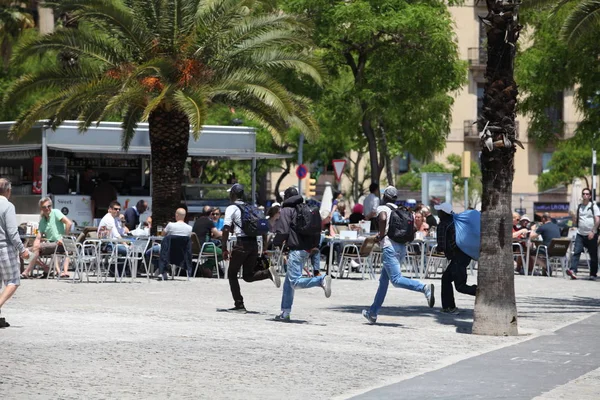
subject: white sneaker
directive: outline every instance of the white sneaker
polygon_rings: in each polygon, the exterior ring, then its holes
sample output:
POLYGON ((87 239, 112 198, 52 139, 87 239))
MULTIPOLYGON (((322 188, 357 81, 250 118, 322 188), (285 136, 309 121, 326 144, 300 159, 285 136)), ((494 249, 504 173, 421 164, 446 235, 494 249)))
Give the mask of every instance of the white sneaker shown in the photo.
POLYGON ((330 297, 332 292, 331 287, 331 283, 332 281, 331 276, 327 275, 326 274, 321 282, 321 285, 325 293, 325 297, 328 298, 330 297))
POLYGON ((275 268, 275 265, 273 264, 272 263, 269 267, 269 272, 270 270, 272 280, 276 287, 277 288, 279 288, 281 285, 281 278, 275 268))
POLYGON ((358 269, 360 266, 360 264, 354 260, 350 260, 350 264, 352 268, 358 269))

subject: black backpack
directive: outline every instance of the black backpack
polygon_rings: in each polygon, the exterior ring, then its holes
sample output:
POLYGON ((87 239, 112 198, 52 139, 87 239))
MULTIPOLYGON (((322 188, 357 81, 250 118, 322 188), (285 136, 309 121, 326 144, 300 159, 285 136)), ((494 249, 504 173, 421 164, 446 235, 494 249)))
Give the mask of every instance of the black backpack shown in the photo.
POLYGON ((322 220, 320 215, 320 211, 318 207, 310 207, 307 203, 302 203, 295 206, 296 216, 292 228, 296 233, 302 236, 315 236, 320 235, 322 227, 322 220))
POLYGON ((269 233, 269 227, 268 222, 258 208, 252 205, 246 204, 241 205, 236 203, 236 206, 240 209, 241 215, 241 225, 240 227, 246 236, 255 237, 269 233))
POLYGON ((409 243, 413 241, 415 236, 415 229, 413 213, 405 207, 401 206, 394 208, 386 204, 387 207, 391 210, 389 218, 390 218, 387 236, 388 237, 395 242, 403 244, 409 243))

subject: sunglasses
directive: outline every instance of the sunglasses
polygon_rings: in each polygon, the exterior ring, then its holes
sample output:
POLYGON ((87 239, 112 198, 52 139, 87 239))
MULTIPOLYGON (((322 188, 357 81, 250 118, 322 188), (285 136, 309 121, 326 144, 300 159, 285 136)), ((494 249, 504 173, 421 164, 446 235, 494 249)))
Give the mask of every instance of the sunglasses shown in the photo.
POLYGON ((587 196, 591 196, 591 193, 582 193, 582 195, 587 196))
POLYGON ((212 213, 211 215, 215 216, 219 216, 221 214, 219 213, 212 213))
POLYGON ((118 208, 112 208, 113 211, 119 211, 122 209, 118 208))
POLYGON ((50 205, 46 205, 41 207, 43 209, 50 209, 53 207, 50 205))

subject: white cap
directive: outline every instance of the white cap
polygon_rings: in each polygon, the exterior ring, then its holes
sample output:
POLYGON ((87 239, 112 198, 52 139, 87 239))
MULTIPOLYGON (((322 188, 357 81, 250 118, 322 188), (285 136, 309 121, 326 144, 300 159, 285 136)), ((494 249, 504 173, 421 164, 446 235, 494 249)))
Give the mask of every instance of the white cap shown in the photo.
POLYGON ((525 215, 521 216, 520 220, 525 220, 529 222, 531 222, 531 221, 528 215, 524 214, 525 215))
POLYGON ((452 212, 452 208, 451 204, 445 202, 438 205, 434 205, 434 209, 442 211, 448 214, 451 214, 452 212))

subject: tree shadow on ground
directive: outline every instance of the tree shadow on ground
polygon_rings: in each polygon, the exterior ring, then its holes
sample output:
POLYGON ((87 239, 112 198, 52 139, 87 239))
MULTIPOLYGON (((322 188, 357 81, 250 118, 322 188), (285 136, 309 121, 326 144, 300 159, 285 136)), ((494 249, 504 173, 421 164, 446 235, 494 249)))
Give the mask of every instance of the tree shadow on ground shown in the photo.
POLYGON ((529 296, 525 297, 517 297, 517 307, 523 305, 529 308, 536 309, 531 311, 523 310, 518 313, 530 314, 561 313, 595 313, 600 311, 600 298, 584 297, 577 296, 571 299, 547 297, 538 297, 529 296))
MULTIPOLYGON (((460 314, 456 315, 441 313, 439 308, 430 308, 426 306, 383 306, 379 312, 379 316, 409 317, 420 316, 431 316, 435 318, 440 325, 455 326, 457 333, 465 333, 470 334, 472 330, 473 316, 473 309, 461 309, 460 314)), ((362 317, 362 310, 368 307, 355 305, 348 305, 346 306, 330 307, 329 309, 333 311, 357 314, 362 317)), ((398 327, 406 329, 412 329, 401 324, 376 322, 379 325, 393 327, 398 327)))

